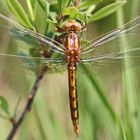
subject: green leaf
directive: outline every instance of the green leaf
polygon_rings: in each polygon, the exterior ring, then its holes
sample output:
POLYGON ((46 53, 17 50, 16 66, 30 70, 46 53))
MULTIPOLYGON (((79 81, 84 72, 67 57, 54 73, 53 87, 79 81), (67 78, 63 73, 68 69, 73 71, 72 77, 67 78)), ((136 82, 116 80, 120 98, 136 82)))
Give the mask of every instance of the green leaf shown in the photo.
POLYGON ((20 3, 16 0, 6 0, 7 4, 9 7, 11 11, 19 21, 21 24, 28 28, 33 29, 33 27, 30 21, 23 8, 20 3))
POLYGON ((47 10, 47 6, 48 4, 46 0, 38 0, 38 2, 42 9, 45 11, 47 10))
POLYGON ((92 16, 92 14, 96 7, 96 5, 93 5, 88 8, 87 9, 85 12, 87 16, 90 16, 88 17, 92 16))
POLYGON ((54 21, 52 22, 57 23, 56 16, 57 18, 56 12, 50 12, 50 18, 54 21))
POLYGON ((57 0, 58 8, 60 14, 61 12, 62 0, 57 0))
POLYGON ((65 8, 63 11, 63 15, 66 16, 64 15, 69 15, 71 17, 69 18, 73 18, 77 15, 75 14, 78 13, 78 9, 74 7, 67 7, 69 8, 65 8))
POLYGON ((46 20, 47 22, 47 26, 48 24, 47 30, 46 34, 47 33, 46 35, 50 38, 52 38, 52 36, 53 36, 56 25, 57 21, 56 22, 53 20, 48 19, 46 20))
POLYGON ((35 21, 35 17, 34 10, 36 6, 35 7, 36 3, 36 0, 28 0, 26 1, 29 13, 32 21, 35 21))
POLYGON ((80 9, 84 9, 89 8, 89 7, 99 3, 103 1, 101 0, 88 0, 84 1, 84 2, 80 4, 78 8, 80 9))
POLYGON ((60 13, 70 4, 71 0, 57 0, 59 12, 60 13))
POLYGON ((68 5, 70 2, 70 0, 57 0, 58 4, 58 8, 60 13, 64 10, 62 9, 65 9, 68 5))
POLYGON ((2 96, 0 96, 0 108, 2 108, 2 109, 5 113, 9 115, 9 108, 7 100, 2 96))
POLYGON ((82 21, 86 22, 88 20, 86 14, 85 14, 82 12, 77 12, 76 15, 76 19, 80 19, 82 21))
POLYGON ((33 10, 35 10, 37 5, 37 0, 30 0, 33 10))
POLYGON ((120 8, 127 2, 125 1, 119 1, 121 2, 116 2, 109 5, 105 7, 98 11, 89 18, 89 22, 92 22, 98 20, 107 16, 115 12, 120 8))
POLYGON ((62 7, 61 5, 62 11, 64 9, 70 4, 71 0, 62 0, 62 7))
POLYGON ((53 3, 51 4, 50 4, 49 8, 50 12, 50 16, 51 16, 51 12, 55 12, 57 15, 59 12, 58 4, 57 3, 53 3))

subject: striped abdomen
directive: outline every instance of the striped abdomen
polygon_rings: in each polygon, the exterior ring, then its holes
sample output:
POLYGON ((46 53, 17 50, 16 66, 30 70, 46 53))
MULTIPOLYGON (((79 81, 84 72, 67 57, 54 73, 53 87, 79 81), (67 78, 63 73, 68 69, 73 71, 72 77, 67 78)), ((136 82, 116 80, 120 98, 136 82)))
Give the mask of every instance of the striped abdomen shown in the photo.
POLYGON ((76 81, 76 63, 74 62, 70 62, 68 65, 68 71, 69 87, 69 92, 70 102, 71 116, 74 128, 75 133, 78 134, 79 134, 80 129, 79 128, 79 119, 78 104, 77 96, 76 81))

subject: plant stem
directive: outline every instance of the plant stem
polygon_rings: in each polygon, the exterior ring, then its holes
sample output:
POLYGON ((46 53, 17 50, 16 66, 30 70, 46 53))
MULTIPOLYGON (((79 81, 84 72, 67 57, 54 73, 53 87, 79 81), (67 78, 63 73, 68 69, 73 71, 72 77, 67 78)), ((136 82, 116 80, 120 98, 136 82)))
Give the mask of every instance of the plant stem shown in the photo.
POLYGON ((32 103, 33 105, 33 101, 34 99, 36 94, 39 87, 39 85, 44 76, 47 69, 47 67, 43 67, 41 71, 37 76, 36 80, 32 88, 31 92, 29 96, 25 107, 18 120, 16 121, 14 121, 13 126, 8 136, 7 140, 12 140, 16 133, 18 129, 22 123, 24 119, 27 114, 31 109, 32 103))

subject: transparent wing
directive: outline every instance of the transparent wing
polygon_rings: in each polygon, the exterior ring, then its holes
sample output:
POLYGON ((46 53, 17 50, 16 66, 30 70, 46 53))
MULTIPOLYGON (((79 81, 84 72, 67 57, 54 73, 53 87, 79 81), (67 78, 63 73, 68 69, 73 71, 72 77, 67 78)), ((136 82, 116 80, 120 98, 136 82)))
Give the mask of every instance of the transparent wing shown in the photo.
POLYGON ((83 65, 83 64, 93 69, 99 73, 104 70, 104 74, 107 70, 111 69, 122 70, 122 65, 124 62, 126 63, 130 62, 130 59, 133 60, 133 65, 135 65, 140 64, 140 41, 139 37, 140 33, 140 17, 138 17, 128 23, 123 27, 115 30, 107 34, 106 34, 100 38, 98 38, 88 43, 82 47, 81 60, 81 65, 83 65))
POLYGON ((60 72, 58 73, 65 71, 67 66, 65 63, 64 54, 64 49, 62 45, 55 41, 51 39, 36 32, 27 29, 23 27, 6 17, 0 14, 0 81, 1 93, 18 93, 18 96, 20 96, 20 93, 29 93, 31 86, 30 84, 33 84, 34 81, 31 82, 32 78, 26 78, 32 76, 34 77, 44 66, 48 68, 47 69, 46 74, 49 73, 53 73, 60 72), (12 90, 13 92, 10 91, 12 90))
POLYGON ((45 66, 49 69, 46 71, 51 72, 60 72, 65 70, 65 64, 66 66, 64 59, 59 59, 61 58, 57 59, 49 58, 33 57, 22 55, 3 54, 1 52, 0 57, 0 72, 2 71, 6 72, 10 72, 11 69, 16 69, 16 70, 21 68, 22 66, 22 69, 25 68, 25 70, 31 70, 32 72, 36 72, 43 66, 45 66))
POLYGON ((56 41, 48 37, 42 35, 34 31, 28 29, 20 25, 7 17, 1 14, 0 15, 0 21, 4 21, 2 22, 6 21, 6 23, 10 24, 5 26, 3 25, 1 25, 0 28, 7 28, 7 30, 12 31, 16 37, 22 38, 23 39, 24 37, 24 41, 28 39, 26 38, 30 38, 27 40, 34 39, 34 41, 35 41, 41 44, 49 46, 53 51, 61 54, 64 54, 64 46, 59 43, 56 41))
POLYGON ((10 93, 18 93, 18 97, 22 94, 29 93, 31 87, 29 86, 32 84, 33 84, 35 79, 37 74, 40 73, 40 69, 41 71, 43 67, 47 67, 46 75, 47 74, 54 73, 59 72, 59 73, 64 71, 66 70, 66 66, 64 60, 64 59, 43 58, 39 57, 30 57, 23 55, 4 54, 1 53, 0 56, 0 81, 1 93, 5 93, 3 94, 10 93), (30 81, 31 78, 34 81, 30 81))
POLYGON ((81 47, 82 53, 83 54, 85 54, 93 50, 93 52, 96 48, 101 47, 99 48, 104 47, 100 45, 104 44, 103 45, 111 41, 117 39, 115 38, 120 38, 120 36, 125 34, 126 36, 126 34, 137 35, 139 34, 139 31, 135 31, 138 29, 140 30, 139 27, 140 29, 139 25, 140 27, 140 16, 137 17, 126 24, 121 28, 116 29, 112 31, 102 35, 88 42, 81 47))
POLYGON ((0 33, 1 31, 0 38, 0 63, 1 69, 5 70, 8 68, 6 67, 12 68, 12 67, 16 69, 24 65, 25 68, 29 68, 35 71, 42 65, 43 65, 47 66, 49 71, 51 72, 55 72, 54 70, 62 71, 65 69, 64 64, 65 66, 64 57, 64 50, 63 45, 60 44, 54 40, 31 30, 27 29, 8 18, 1 14, 0 15, 0 33), (3 63, 6 61, 7 64, 3 63), (42 54, 42 50, 44 54, 42 54))

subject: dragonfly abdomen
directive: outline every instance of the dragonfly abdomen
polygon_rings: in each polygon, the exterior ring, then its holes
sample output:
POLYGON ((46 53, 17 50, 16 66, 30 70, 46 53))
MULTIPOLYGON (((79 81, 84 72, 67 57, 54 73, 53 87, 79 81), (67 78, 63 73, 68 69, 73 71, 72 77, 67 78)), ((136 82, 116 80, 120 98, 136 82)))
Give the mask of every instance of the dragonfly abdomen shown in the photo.
POLYGON ((79 134, 80 129, 79 128, 79 119, 78 104, 77 96, 76 81, 76 63, 74 62, 72 62, 68 64, 68 69, 69 85, 69 92, 70 102, 71 116, 74 128, 75 133, 78 134, 79 134))
POLYGON ((68 64, 68 68, 69 86, 69 92, 70 102, 71 116, 74 128, 75 133, 78 135, 80 131, 79 124, 79 120, 78 103, 77 96, 76 79, 76 66, 78 62, 79 64, 80 58, 80 41, 77 32, 80 31, 81 27, 81 25, 77 22, 75 20, 71 20, 66 24, 65 25, 65 31, 68 33, 65 39, 64 45, 66 49, 65 53, 66 57, 66 63, 68 64))

